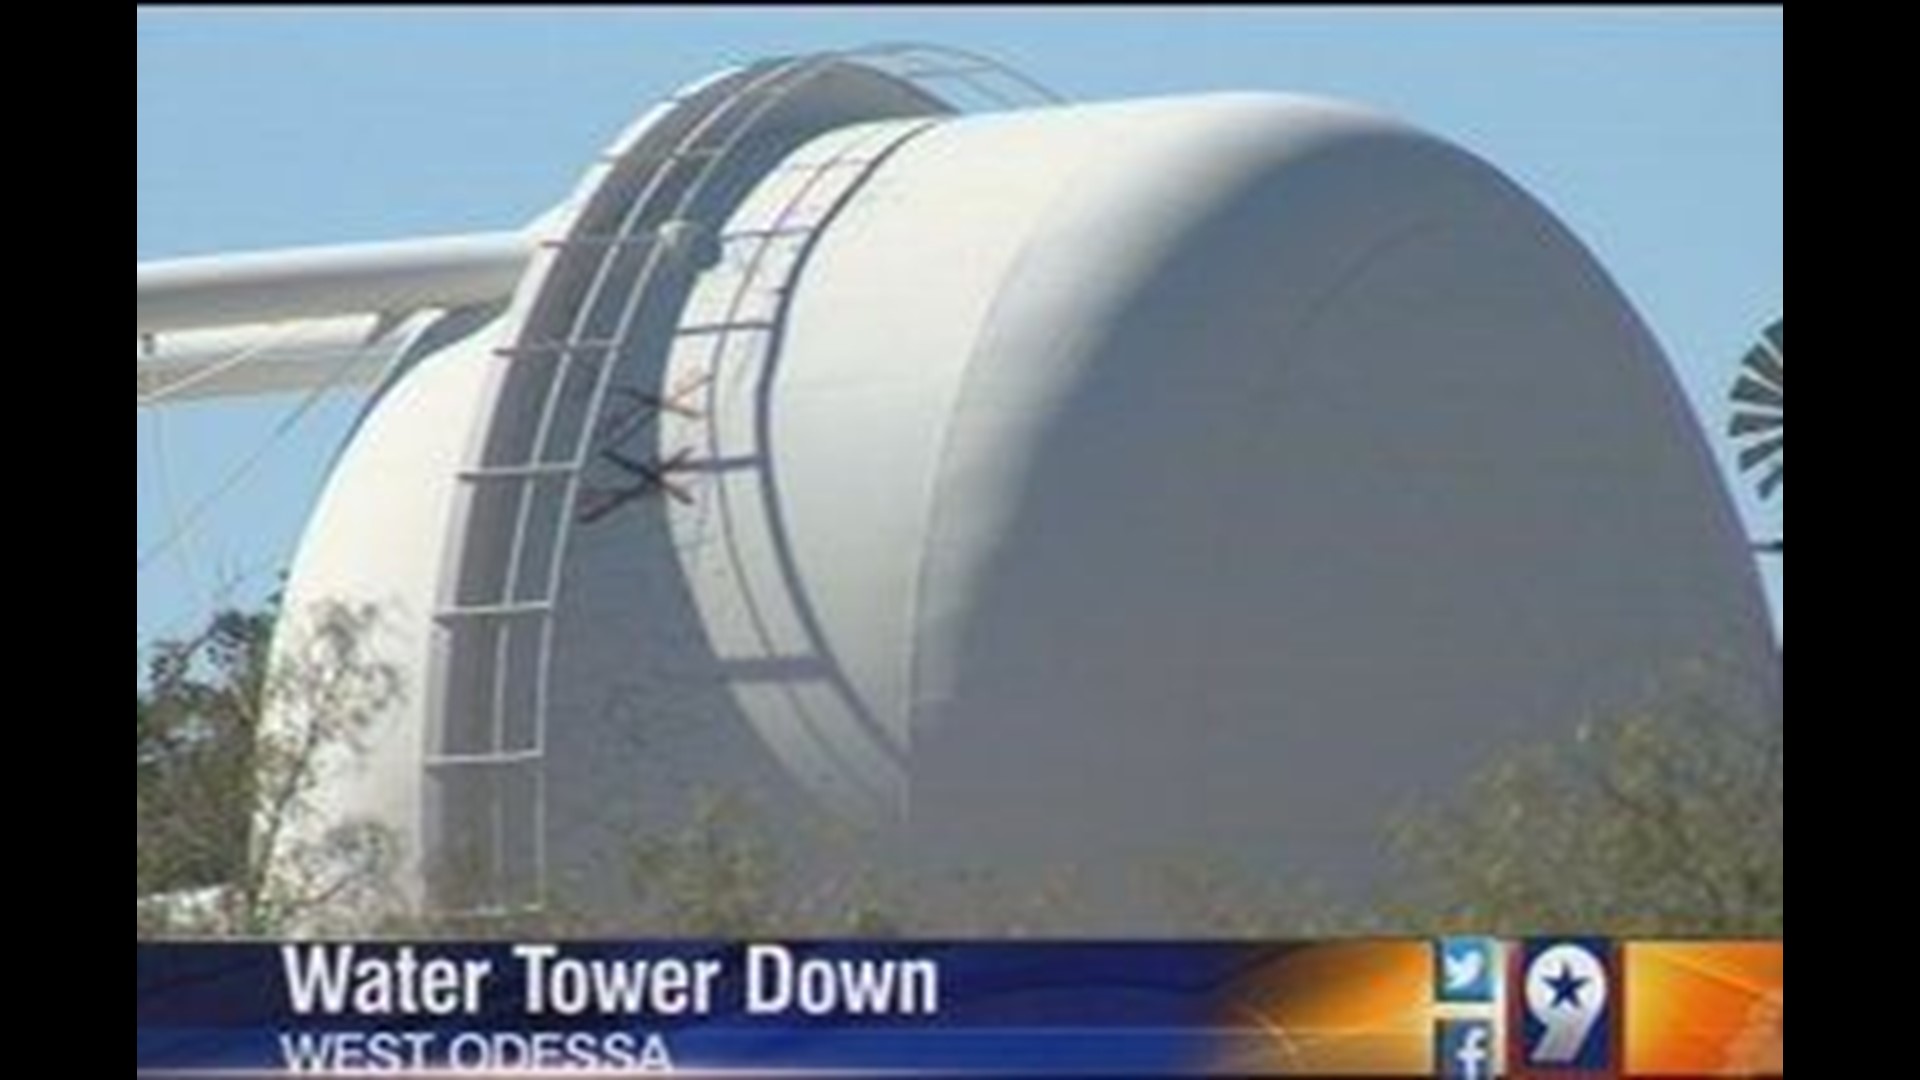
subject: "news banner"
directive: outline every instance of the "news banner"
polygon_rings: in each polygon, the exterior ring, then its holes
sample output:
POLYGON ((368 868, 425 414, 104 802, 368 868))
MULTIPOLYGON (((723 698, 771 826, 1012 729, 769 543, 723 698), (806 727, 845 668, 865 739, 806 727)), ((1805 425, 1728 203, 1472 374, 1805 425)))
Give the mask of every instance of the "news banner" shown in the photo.
POLYGON ((1781 943, 1443 940, 1268 944, 433 944, 139 945, 136 1075, 145 1078, 428 1076, 547 1077, 563 1076, 1417 1077, 1443 1080, 1784 1077, 1784 949, 1781 943))

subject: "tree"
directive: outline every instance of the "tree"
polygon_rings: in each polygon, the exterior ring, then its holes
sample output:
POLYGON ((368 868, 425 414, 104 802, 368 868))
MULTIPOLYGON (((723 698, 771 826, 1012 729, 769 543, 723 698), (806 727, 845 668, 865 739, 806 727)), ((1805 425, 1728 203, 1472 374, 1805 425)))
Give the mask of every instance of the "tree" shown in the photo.
MULTIPOLYGON (((807 850, 847 852, 846 864, 826 882, 810 882, 748 807, 728 797, 703 796, 680 828, 636 835, 621 853, 634 891, 626 911, 569 912, 563 895, 547 910, 493 923, 402 916, 393 892, 394 837, 372 822, 324 823, 314 799, 335 770, 353 768, 376 721, 400 696, 397 670, 378 659, 379 618, 373 609, 330 606, 295 622, 266 613, 223 613, 193 638, 156 649, 147 688, 137 694, 137 877, 141 935, 274 935, 321 932, 524 937, 574 933, 727 936, 952 932, 962 919, 969 935, 1073 934, 1086 925, 1086 887, 1066 871, 1051 881, 945 881, 938 892, 971 897, 960 912, 930 908, 915 884, 858 862, 859 838, 819 836, 807 850)), ((1745 706, 1699 681, 1646 707, 1589 723, 1572 742, 1521 748, 1493 762, 1454 797, 1415 807, 1386 837, 1392 868, 1377 892, 1360 898, 1299 881, 1271 882, 1227 862, 1176 867, 1151 884, 1186 932, 1232 936, 1485 933, 1522 936, 1575 932, 1633 936, 1784 936, 1784 717, 1778 696, 1745 706)))
POLYGON ((1422 808, 1395 831, 1392 844, 1401 868, 1381 907, 1380 920, 1400 932, 1530 934, 1599 933, 1620 936, 1784 937, 1784 706, 1741 707, 1695 692, 1647 709, 1587 725, 1572 745, 1537 747, 1495 763, 1454 802, 1422 808))
POLYGON ((371 726, 399 699, 398 670, 375 655, 380 621, 374 608, 322 604, 294 619, 273 611, 220 613, 199 635, 155 648, 147 690, 138 693, 137 930, 138 935, 270 935, 359 923, 390 899, 394 842, 385 829, 368 821, 319 827, 313 799, 329 771, 354 766, 371 726))
MULTIPOLYGON (((1658 937, 1780 937, 1784 931, 1784 724, 1780 705, 1735 705, 1732 694, 1695 690, 1669 692, 1641 708, 1597 719, 1570 741, 1518 748, 1497 758, 1452 795, 1415 806, 1381 835, 1388 858, 1384 878, 1365 893, 1300 879, 1277 880, 1232 857, 1195 855, 1142 873, 1140 895, 1185 935, 1259 939, 1471 933, 1523 937, 1574 933, 1658 937)), ((984 866, 914 880, 849 856, 826 881, 814 882, 792 862, 792 851, 858 853, 859 838, 820 834, 779 842, 752 808, 737 799, 702 794, 682 827, 634 834, 627 854, 632 898, 623 910, 569 913, 564 895, 544 911, 485 921, 430 921, 430 932, 458 937, 603 936, 753 937, 924 934, 988 938, 1069 937, 1089 932, 1102 898, 1068 866, 1039 879, 984 866)))
POLYGON ((137 895, 207 888, 233 880, 245 865, 255 737, 273 622, 271 611, 248 613, 220 612, 194 638, 158 644, 149 665, 149 687, 138 694, 137 800, 137 895))

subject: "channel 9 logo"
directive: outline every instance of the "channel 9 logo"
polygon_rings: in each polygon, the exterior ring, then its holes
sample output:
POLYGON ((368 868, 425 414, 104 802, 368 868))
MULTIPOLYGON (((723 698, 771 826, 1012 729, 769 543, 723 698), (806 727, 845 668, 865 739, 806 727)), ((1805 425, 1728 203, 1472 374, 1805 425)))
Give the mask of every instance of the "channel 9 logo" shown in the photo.
POLYGON ((1549 1077, 1560 1080, 1616 1075, 1620 1064, 1621 1023, 1619 970, 1614 946, 1602 940, 1531 941, 1521 946, 1515 958, 1510 1006, 1508 1055, 1512 1073, 1519 1077, 1549 1077))

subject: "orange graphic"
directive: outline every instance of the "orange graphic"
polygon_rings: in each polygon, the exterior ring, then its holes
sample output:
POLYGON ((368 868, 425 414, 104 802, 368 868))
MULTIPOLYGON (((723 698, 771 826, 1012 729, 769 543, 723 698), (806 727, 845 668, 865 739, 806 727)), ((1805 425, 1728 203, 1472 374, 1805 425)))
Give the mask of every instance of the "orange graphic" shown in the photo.
POLYGON ((1784 947, 1780 944, 1630 944, 1625 951, 1627 1072, 1636 1076, 1722 1078, 1784 1077, 1784 947))
POLYGON ((1237 992, 1233 1026, 1262 1033, 1224 1072, 1268 1076, 1402 1077, 1433 1075, 1433 952, 1426 943, 1349 943, 1307 947, 1285 955, 1248 978, 1237 992))

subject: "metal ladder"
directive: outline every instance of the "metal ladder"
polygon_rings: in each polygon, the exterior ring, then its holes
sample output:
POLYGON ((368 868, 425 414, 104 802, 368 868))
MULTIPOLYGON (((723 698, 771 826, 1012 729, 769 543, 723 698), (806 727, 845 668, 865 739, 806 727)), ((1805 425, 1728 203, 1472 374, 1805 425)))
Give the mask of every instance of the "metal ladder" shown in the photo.
POLYGON ((462 898, 447 906, 473 917, 499 917, 542 908, 547 900, 546 730, 558 601, 566 552, 595 431, 613 376, 661 273, 684 268, 685 249, 665 242, 668 235, 685 232, 684 219, 760 118, 832 60, 812 58, 779 62, 745 76, 692 122, 665 156, 635 163, 648 172, 625 208, 588 206, 575 223, 591 231, 617 219, 614 233, 577 232, 550 245, 548 281, 559 275, 584 276, 588 284, 565 304, 544 296, 514 343, 497 350, 501 358, 534 373, 515 397, 539 401, 538 418, 524 437, 491 438, 481 460, 459 474, 473 501, 498 499, 514 520, 509 542, 477 572, 465 572, 435 619, 453 638, 448 648, 490 650, 491 660, 474 668, 490 678, 481 699, 446 703, 447 724, 426 764, 440 808, 443 852, 437 887, 462 898))
MULTIPOLYGON (((558 612, 567 550, 580 516, 585 473, 603 451, 600 429, 616 376, 667 275, 697 273, 701 226, 687 220, 767 113, 815 78, 850 59, 920 84, 951 78, 978 89, 982 71, 1007 76, 1017 90, 1011 95, 985 90, 991 104, 1009 104, 1033 87, 1029 80, 971 57, 903 46, 769 61, 674 99, 661 121, 686 123, 663 155, 645 134, 633 146, 617 140, 590 176, 591 194, 563 237, 546 243, 529 279, 533 300, 514 340, 495 351, 510 367, 500 400, 539 402, 510 432, 496 419, 475 463, 459 472, 470 519, 491 511, 512 519, 511 532, 463 553, 458 579, 445 585, 435 620, 443 632, 448 678, 434 713, 444 718, 426 758, 433 821, 447 835, 429 846, 444 855, 429 871, 436 909, 479 920, 541 911, 549 903, 547 732, 558 612)), ((851 178, 833 202, 843 199, 879 158, 853 159, 842 153, 819 165, 768 229, 735 232, 727 240, 757 240, 727 316, 716 324, 678 328, 675 337, 711 336, 715 364, 734 333, 772 333, 777 323, 738 318, 773 246, 784 238, 805 242, 823 221, 801 222, 791 216, 827 175, 843 170, 851 178)), ((1043 89, 1026 96, 1053 100, 1043 89)))

